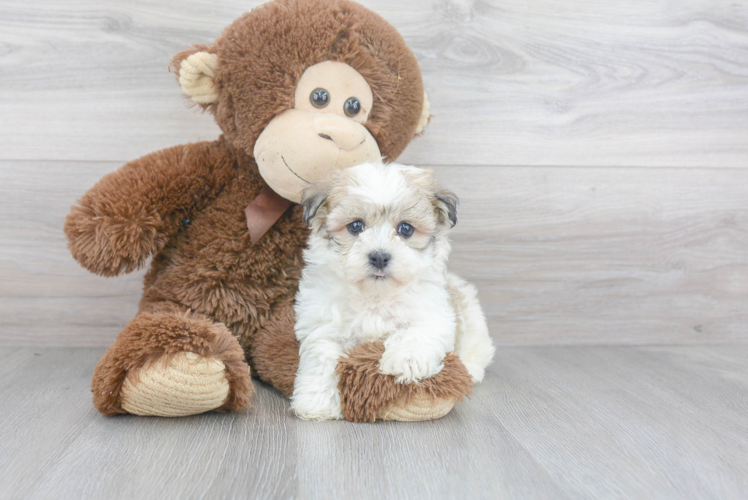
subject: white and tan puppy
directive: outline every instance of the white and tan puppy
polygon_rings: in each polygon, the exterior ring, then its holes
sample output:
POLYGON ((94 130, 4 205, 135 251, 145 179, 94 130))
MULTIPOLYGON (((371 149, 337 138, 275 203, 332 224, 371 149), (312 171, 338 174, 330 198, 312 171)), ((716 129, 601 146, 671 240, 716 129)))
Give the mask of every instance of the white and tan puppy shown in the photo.
POLYGON ((443 368, 443 360, 448 351, 458 354, 475 381, 481 381, 494 350, 474 287, 446 271, 450 246, 447 235, 456 222, 457 197, 439 187, 431 171, 395 164, 367 163, 335 173, 328 182, 317 184, 306 190, 303 198, 304 216, 312 231, 304 255, 305 264, 295 304, 297 338, 300 343, 300 361, 290 406, 303 419, 320 420, 343 418, 335 368, 344 351, 366 342, 382 341, 386 350, 380 361, 380 373, 395 375, 397 383, 411 383, 433 376, 443 368))

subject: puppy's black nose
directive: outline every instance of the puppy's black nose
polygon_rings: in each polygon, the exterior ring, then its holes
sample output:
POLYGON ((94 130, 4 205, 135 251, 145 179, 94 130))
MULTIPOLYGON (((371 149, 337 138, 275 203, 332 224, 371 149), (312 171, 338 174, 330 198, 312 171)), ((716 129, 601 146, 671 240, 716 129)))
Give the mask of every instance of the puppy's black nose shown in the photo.
POLYGON ((374 267, 381 270, 385 268, 390 260, 392 256, 388 253, 380 251, 374 251, 369 254, 369 263, 374 267))

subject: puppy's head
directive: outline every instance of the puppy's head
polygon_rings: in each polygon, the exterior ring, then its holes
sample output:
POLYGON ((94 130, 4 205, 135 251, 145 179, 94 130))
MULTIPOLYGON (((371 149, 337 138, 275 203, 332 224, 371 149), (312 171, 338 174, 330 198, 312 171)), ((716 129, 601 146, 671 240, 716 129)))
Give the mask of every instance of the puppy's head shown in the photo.
POLYGON ((456 208, 458 201, 454 194, 439 187, 432 171, 394 164, 367 163, 335 173, 328 181, 309 187, 303 194, 304 219, 311 227, 310 251, 325 259, 325 263, 335 267, 342 278, 363 288, 404 286, 428 272, 444 272, 449 252, 447 233, 456 223, 456 208))

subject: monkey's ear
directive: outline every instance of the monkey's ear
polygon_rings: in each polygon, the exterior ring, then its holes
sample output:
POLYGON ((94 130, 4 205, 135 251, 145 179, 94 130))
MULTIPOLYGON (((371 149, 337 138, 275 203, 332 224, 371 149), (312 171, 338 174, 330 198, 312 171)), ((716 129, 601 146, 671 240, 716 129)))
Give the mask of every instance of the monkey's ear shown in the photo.
POLYGON ((218 102, 218 92, 214 83, 215 71, 218 65, 218 59, 215 53, 215 48, 204 46, 196 46, 179 53, 173 57, 170 66, 172 70, 179 75, 179 82, 183 92, 194 102, 206 106, 218 102))
POLYGON ((317 183, 303 190, 301 204, 303 207, 303 214, 302 218, 304 222, 310 225, 312 220, 317 216, 320 208, 326 200, 329 193, 329 184, 325 183, 317 183))
POLYGON ((430 106, 428 96, 424 91, 423 99, 423 103, 422 112, 417 126, 414 135, 418 136, 422 134, 426 126, 429 122, 431 118, 430 111, 430 106))

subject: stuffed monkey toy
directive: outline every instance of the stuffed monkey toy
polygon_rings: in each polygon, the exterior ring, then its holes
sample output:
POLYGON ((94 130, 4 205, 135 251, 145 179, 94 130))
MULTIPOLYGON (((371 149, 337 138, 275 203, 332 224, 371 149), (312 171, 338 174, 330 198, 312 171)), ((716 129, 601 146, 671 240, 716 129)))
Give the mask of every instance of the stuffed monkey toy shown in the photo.
MULTIPOLYGON (((215 141, 180 145, 146 155, 105 176, 73 206, 64 226, 72 255, 84 268, 103 276, 115 276, 139 268, 152 256, 138 313, 121 332, 96 366, 92 381, 94 405, 103 414, 182 416, 211 411, 234 411, 250 407, 253 391, 252 374, 290 396, 298 363, 298 347, 294 332, 293 302, 303 264, 301 257, 308 233, 298 204, 303 188, 334 171, 383 157, 393 161, 428 122, 429 110, 417 61, 398 32, 378 15, 348 0, 273 0, 240 17, 211 45, 195 46, 176 55, 171 62, 185 96, 213 115, 223 134, 215 141)), ((447 355, 443 371, 420 384, 402 385, 377 370, 383 344, 363 344, 338 361, 339 386, 346 420, 356 421, 432 419, 446 414, 473 386, 469 375, 457 356, 447 355)))

